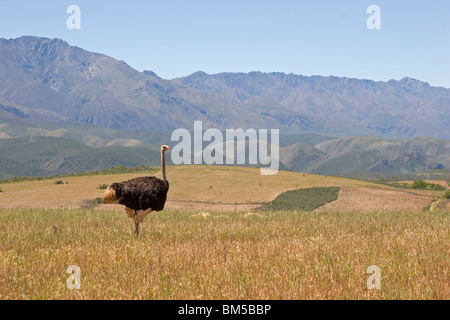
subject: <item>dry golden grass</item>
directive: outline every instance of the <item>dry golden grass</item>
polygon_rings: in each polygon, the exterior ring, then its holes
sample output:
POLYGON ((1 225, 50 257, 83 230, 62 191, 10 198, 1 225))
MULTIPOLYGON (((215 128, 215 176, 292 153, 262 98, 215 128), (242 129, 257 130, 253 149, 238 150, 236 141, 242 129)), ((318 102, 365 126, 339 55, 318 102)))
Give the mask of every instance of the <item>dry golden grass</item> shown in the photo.
POLYGON ((440 212, 294 212, 261 213, 231 212, 163 211, 149 215, 143 225, 139 240, 134 237, 132 224, 123 211, 40 209, 0 209, 0 299, 449 299, 450 239, 450 214, 440 212), (369 290, 366 285, 369 275, 365 272, 370 265, 377 265, 381 270, 381 289, 369 290), (70 275, 65 272, 72 264, 81 268, 81 289, 68 289, 65 284, 70 275))
POLYGON ((353 180, 280 171, 276 176, 260 176, 258 169, 231 167, 179 166, 167 168, 170 183, 169 200, 164 211, 150 214, 142 226, 141 236, 135 239, 133 224, 119 205, 101 205, 94 210, 78 209, 84 200, 100 197, 103 193, 99 185, 126 180, 143 174, 126 174, 62 178, 67 184, 55 184, 54 180, 1 184, 0 208, 0 299, 449 299, 450 213, 438 208, 432 212, 421 211, 421 206, 430 205, 435 192, 401 190, 353 180), (332 206, 316 212, 285 211, 273 213, 246 211, 273 199, 284 190, 339 185, 344 191, 352 190, 351 197, 341 197, 332 206), (81 270, 81 290, 66 288, 67 267, 77 265, 81 270), (369 290, 366 283, 369 276, 366 271, 371 264, 381 268, 381 290, 369 290), (419 198, 419 206, 410 206, 419 198))

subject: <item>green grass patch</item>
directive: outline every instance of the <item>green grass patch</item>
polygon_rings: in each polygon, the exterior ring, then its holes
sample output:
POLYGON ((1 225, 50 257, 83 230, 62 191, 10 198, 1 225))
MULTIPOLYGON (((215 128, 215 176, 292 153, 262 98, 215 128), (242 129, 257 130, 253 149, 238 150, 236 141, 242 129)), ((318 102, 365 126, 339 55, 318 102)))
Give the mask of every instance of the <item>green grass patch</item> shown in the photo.
POLYGON ((281 194, 264 208, 264 210, 278 211, 285 210, 296 210, 311 211, 325 204, 333 201, 338 198, 339 187, 312 187, 314 188, 309 188, 287 191, 281 194))

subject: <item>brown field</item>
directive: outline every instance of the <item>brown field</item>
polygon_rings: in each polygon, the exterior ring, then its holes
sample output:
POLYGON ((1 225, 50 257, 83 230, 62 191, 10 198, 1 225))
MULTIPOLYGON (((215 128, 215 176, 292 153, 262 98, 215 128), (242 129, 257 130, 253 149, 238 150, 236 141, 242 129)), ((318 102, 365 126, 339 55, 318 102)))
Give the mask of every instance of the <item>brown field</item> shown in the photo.
POLYGON ((380 210, 385 211, 419 211, 430 205, 434 200, 433 195, 427 192, 398 190, 394 190, 365 187, 342 187, 339 192, 338 199, 315 210, 321 210, 330 211, 334 210, 345 211, 376 211, 380 210))
MULTIPOLYGON (((282 192, 301 188, 337 186, 342 188, 338 200, 327 205, 325 209, 348 210, 420 210, 432 204, 434 195, 439 194, 431 191, 411 191, 356 180, 325 176, 282 171, 272 176, 261 176, 259 170, 254 168, 209 166, 169 166, 168 171, 168 179, 170 183, 170 189, 166 209, 214 210, 253 210, 274 199, 282 192)), ((55 180, 32 181, 4 184, 0 186, 4 190, 0 194, 0 208, 83 208, 87 201, 102 197, 103 191, 99 189, 99 185, 127 180, 144 174, 138 174, 121 174, 99 175, 61 178, 67 184, 55 184, 55 180)), ((99 205, 96 209, 115 210, 121 210, 121 205, 99 205)), ((156 172, 156 176, 160 176, 160 172, 156 172)))

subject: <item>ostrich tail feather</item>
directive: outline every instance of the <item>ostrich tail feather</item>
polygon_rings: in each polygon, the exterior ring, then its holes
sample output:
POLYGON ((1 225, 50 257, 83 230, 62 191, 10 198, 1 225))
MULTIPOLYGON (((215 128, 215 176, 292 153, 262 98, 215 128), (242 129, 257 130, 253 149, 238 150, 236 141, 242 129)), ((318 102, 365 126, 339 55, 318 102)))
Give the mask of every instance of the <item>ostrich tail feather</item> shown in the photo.
POLYGON ((104 193, 103 196, 103 200, 104 202, 109 204, 114 203, 117 199, 116 192, 114 188, 109 187, 104 193))

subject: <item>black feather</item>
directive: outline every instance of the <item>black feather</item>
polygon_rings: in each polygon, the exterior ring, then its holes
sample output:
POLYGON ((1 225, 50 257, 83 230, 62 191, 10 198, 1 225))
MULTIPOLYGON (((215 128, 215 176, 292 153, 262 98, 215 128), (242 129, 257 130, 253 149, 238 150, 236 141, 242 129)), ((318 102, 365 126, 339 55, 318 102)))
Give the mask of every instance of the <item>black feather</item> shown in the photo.
POLYGON ((159 211, 163 210, 166 201, 169 184, 167 180, 162 180, 153 176, 146 177, 138 177, 124 182, 111 184, 110 188, 114 189, 119 203, 125 205, 125 206, 134 210, 145 210, 150 208, 154 211, 159 211))

